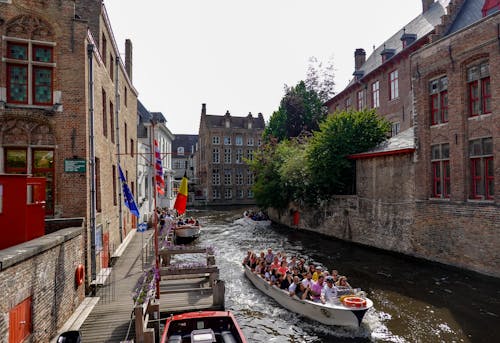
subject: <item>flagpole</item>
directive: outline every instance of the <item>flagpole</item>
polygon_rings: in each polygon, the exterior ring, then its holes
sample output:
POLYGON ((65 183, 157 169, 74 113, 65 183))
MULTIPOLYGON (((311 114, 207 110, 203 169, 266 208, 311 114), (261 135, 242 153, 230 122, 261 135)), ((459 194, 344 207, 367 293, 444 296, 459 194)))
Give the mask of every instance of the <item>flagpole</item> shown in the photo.
MULTIPOLYGON (((159 260, 158 237, 158 220, 157 207, 156 172, 156 159, 155 152, 156 154, 154 142, 155 138, 154 131, 155 123, 152 119, 152 139, 151 144, 153 155, 155 158, 151 158, 151 166, 154 171, 153 193, 154 195, 154 218, 153 222, 154 228, 154 239, 155 259, 155 263, 156 271, 158 274, 159 278, 161 278, 161 274, 159 268, 159 260)), ((157 279, 156 284, 156 299, 159 299, 160 295, 159 279, 157 279)))

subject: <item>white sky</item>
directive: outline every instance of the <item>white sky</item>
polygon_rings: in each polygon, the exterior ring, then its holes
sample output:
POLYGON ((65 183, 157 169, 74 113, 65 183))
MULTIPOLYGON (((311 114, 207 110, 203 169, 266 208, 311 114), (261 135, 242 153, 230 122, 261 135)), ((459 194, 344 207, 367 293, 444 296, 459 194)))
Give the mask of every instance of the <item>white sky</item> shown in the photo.
POLYGON ((352 77, 354 69, 354 49, 363 47, 369 57, 374 46, 378 46, 418 15, 422 9, 421 0, 224 0, 104 0, 113 30, 123 60, 125 39, 131 39, 133 46, 133 83, 139 94, 139 98, 148 110, 163 113, 167 119, 167 127, 175 134, 198 134, 201 104, 206 102, 208 114, 223 115, 228 109, 233 116, 262 113, 267 122, 272 112, 278 109, 285 83, 290 86, 305 78, 309 59, 312 55, 325 63, 333 56, 335 71, 336 92, 341 91, 352 77))

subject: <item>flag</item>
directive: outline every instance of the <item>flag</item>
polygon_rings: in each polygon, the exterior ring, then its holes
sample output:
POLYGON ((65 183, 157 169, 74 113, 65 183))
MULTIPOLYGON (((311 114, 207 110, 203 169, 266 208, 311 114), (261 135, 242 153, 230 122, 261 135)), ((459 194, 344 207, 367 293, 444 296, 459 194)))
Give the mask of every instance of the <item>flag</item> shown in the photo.
POLYGON ((188 180, 185 174, 181 181, 180 188, 179 188, 174 207, 177 211, 179 214, 183 214, 185 212, 188 195, 188 180))
POLYGON ((135 215, 138 219, 140 216, 139 211, 136 204, 132 194, 129 188, 121 168, 121 166, 119 166, 119 178, 122 185, 124 201, 125 206, 130 210, 131 214, 135 215))
POLYGON ((156 189, 158 193, 163 195, 164 193, 165 183, 163 177, 163 173, 161 157, 158 142, 155 138, 154 142, 155 154, 155 173, 156 189))

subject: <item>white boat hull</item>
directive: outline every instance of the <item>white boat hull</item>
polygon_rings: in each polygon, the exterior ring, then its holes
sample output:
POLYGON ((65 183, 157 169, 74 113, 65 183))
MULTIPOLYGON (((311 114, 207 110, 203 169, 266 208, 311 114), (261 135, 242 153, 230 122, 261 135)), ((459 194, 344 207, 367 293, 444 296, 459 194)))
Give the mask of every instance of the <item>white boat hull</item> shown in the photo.
POLYGON ((291 311, 326 325, 357 327, 359 326, 366 311, 374 305, 370 299, 366 299, 366 307, 356 308, 349 308, 341 304, 329 303, 325 304, 313 302, 308 300, 302 300, 295 297, 291 297, 287 291, 282 290, 275 286, 270 286, 268 282, 257 274, 251 271, 248 266, 244 266, 246 276, 254 285, 257 288, 267 295, 271 297, 283 307, 291 311))
POLYGON ((181 241, 190 241, 194 240, 200 236, 201 229, 200 226, 190 225, 185 225, 187 226, 176 227, 174 230, 176 240, 181 241))

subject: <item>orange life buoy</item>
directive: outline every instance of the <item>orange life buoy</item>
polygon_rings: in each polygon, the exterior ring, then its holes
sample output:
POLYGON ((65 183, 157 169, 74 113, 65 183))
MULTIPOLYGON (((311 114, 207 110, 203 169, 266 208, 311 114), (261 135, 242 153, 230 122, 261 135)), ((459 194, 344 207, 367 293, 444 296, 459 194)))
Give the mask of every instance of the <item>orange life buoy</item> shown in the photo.
POLYGON ((366 305, 366 300, 362 298, 358 297, 350 296, 352 297, 347 297, 343 299, 343 304, 348 307, 365 307, 366 305))
POLYGON ((84 266, 81 264, 79 264, 76 269, 75 274, 75 281, 77 286, 79 286, 83 283, 84 279, 84 275, 85 271, 84 270, 84 266))

